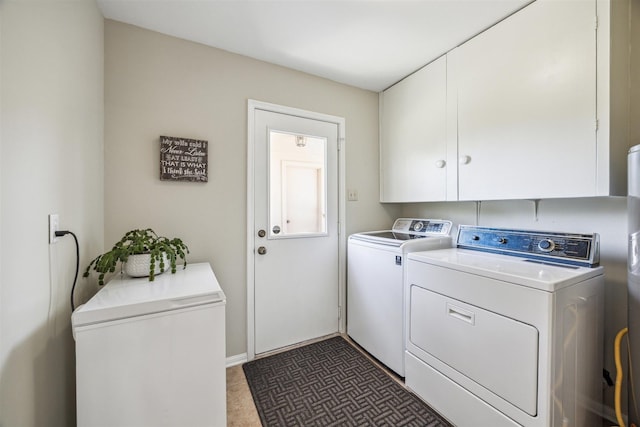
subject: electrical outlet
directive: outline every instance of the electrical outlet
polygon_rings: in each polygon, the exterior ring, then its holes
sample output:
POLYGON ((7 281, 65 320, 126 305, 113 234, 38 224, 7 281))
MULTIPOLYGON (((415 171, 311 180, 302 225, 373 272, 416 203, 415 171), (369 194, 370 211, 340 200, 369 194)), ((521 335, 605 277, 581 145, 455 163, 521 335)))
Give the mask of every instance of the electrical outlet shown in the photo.
POLYGON ((357 201, 358 199, 358 191, 353 189, 351 189, 347 191, 347 200, 350 201, 357 201))
POLYGON ((59 230, 59 218, 58 214, 49 214, 49 243, 52 244, 57 242, 59 238, 55 236, 55 232, 59 230))

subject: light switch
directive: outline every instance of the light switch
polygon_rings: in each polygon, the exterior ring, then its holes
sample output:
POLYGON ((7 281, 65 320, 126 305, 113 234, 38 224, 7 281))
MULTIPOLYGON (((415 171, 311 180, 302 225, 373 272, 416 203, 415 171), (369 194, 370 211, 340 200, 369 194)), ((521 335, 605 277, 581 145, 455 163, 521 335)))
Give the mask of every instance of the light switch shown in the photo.
POLYGON ((348 194, 348 201, 357 201, 358 199, 358 191, 353 189, 349 189, 351 190, 347 190, 348 194))

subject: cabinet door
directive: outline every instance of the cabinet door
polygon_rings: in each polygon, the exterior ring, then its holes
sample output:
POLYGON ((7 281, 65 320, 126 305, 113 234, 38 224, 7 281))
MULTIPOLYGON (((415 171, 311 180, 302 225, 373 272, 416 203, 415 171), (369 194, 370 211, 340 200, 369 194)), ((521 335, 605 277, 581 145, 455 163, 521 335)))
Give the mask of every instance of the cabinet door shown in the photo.
POLYGON ((380 98, 381 108, 380 160, 381 176, 381 202, 445 201, 446 190, 446 57, 441 57, 382 93, 380 98))
POLYGON ((451 52, 449 56, 449 67, 457 89, 459 175, 458 200, 474 200, 589 196, 595 194, 596 176, 596 59, 595 0, 563 1, 538 0, 451 52))

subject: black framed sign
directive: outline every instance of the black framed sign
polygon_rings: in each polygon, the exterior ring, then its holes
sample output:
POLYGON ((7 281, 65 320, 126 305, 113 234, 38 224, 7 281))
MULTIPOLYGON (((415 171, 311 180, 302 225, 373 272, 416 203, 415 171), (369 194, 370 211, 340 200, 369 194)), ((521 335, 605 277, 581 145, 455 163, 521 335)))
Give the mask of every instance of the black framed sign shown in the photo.
POLYGON ((160 136, 160 179, 173 181, 208 182, 208 141, 168 136, 160 136))

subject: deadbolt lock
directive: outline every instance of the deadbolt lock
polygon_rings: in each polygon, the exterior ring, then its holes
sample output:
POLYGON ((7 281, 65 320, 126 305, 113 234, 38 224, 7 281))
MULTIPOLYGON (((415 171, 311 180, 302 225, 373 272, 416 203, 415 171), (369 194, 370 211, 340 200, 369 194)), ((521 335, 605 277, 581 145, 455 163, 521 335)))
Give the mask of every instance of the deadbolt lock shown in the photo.
POLYGON ((266 233, 266 231, 262 229, 258 231, 258 236, 261 237, 265 237, 266 233))
POLYGON ((258 254, 263 255, 267 253, 267 249, 264 246, 260 246, 258 249, 258 254))

